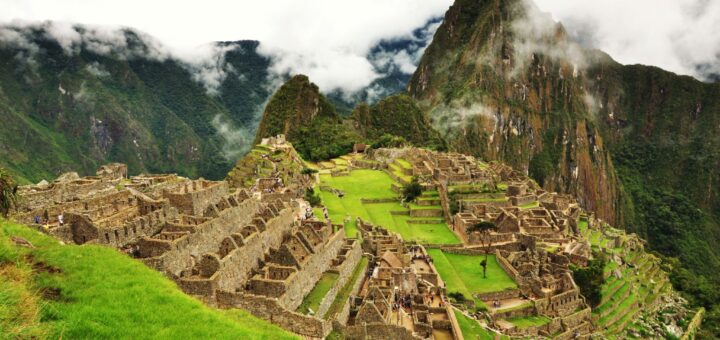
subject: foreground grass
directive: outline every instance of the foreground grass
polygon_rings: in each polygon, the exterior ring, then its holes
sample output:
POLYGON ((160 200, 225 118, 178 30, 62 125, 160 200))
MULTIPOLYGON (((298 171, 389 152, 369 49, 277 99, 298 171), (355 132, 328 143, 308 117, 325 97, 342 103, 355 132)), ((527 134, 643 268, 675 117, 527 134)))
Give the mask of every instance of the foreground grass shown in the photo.
POLYGON ((448 292, 460 292, 468 299, 473 299, 478 307, 483 308, 485 303, 473 297, 473 293, 485 293, 494 292, 517 288, 517 285, 497 263, 494 255, 488 255, 487 274, 487 278, 483 278, 482 268, 479 263, 486 257, 483 255, 465 255, 446 253, 439 249, 429 249, 428 253, 433 258, 433 262, 441 277, 445 281, 448 292))
POLYGON ((324 297, 333 286, 339 277, 339 274, 330 272, 325 272, 315 286, 305 298, 298 308, 297 311, 306 315, 311 310, 316 313, 324 297))
POLYGON ((26 227, 0 220, 0 306, 0 337, 17 338, 130 338, 137 339, 160 338, 197 338, 290 339, 298 337, 241 310, 220 311, 210 308, 181 292, 174 283, 159 273, 111 248, 89 245, 80 246, 59 244, 56 240, 26 227), (18 236, 30 241, 36 247, 32 249, 16 246, 10 241, 10 236, 18 236))

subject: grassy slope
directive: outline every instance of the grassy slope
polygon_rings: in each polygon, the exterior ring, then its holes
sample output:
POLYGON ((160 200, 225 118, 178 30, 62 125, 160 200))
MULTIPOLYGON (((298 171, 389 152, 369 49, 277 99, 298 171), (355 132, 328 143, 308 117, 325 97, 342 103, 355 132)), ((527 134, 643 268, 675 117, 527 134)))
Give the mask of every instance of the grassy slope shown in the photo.
POLYGON ((353 287, 355 283, 361 276, 364 272, 367 266, 369 261, 367 257, 362 257, 360 261, 354 270, 352 276, 338 293, 336 297, 325 316, 326 319, 333 316, 341 311, 339 310, 344 307, 344 303, 348 301, 353 287))
MULTIPOLYGON (((484 328, 476 321, 467 317, 461 312, 457 310, 454 310, 455 315, 459 325, 464 338, 468 340, 491 340, 495 339, 496 334, 484 328)), ((501 336, 500 339, 510 339, 506 336, 501 336)))
MULTIPOLYGON (((399 202, 363 204, 360 198, 373 199, 398 197, 391 189, 393 181, 385 172, 370 170, 353 170, 349 176, 333 177, 329 175, 320 175, 322 184, 345 191, 345 195, 342 199, 329 192, 320 191, 323 203, 328 209, 330 217, 333 221, 342 221, 348 215, 352 216, 353 220, 358 217, 384 227, 391 231, 399 233, 406 240, 414 240, 422 242, 440 244, 456 244, 460 242, 455 234, 449 229, 445 223, 431 224, 416 224, 412 225, 407 222, 411 218, 406 215, 392 215, 389 211, 406 211, 399 202)), ((349 236, 354 238, 355 228, 348 228, 349 236)))
POLYGON ((325 272, 315 286, 305 298, 298 308, 297 311, 304 314, 308 313, 310 310, 317 312, 319 306, 325 296, 328 292, 333 286, 337 280, 339 276, 337 273, 325 272))
POLYGON ((0 313, 0 333, 10 337, 71 338, 241 338, 245 339, 282 338, 295 338, 292 334, 240 310, 224 311, 214 310, 182 293, 173 282, 142 264, 110 248, 88 245, 82 246, 62 245, 53 239, 23 226, 3 221, 0 224, 0 303, 5 306, 0 313), (17 247, 10 240, 10 236, 20 236, 35 244, 35 249, 17 247), (40 292, 49 292, 60 290, 56 299, 43 299, 40 292), (41 270, 37 263, 56 268, 59 272, 41 270))
POLYGON ((439 249, 429 249, 428 252, 431 256, 435 266, 446 285, 448 292, 457 292, 461 293, 468 299, 473 299, 477 307, 483 308, 485 304, 481 301, 473 298, 473 293, 483 293, 500 291, 510 289, 517 288, 516 284, 504 271, 497 263, 494 255, 488 255, 487 278, 483 278, 482 269, 480 262, 484 259, 484 255, 463 255, 446 253, 439 249))

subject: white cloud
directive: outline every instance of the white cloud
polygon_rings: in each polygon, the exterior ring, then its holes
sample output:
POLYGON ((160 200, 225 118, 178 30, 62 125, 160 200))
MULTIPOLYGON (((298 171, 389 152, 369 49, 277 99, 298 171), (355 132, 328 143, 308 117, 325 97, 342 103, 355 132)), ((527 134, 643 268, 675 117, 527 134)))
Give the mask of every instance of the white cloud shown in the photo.
POLYGON ((580 0, 536 0, 537 4, 542 10, 550 12, 556 20, 560 20, 570 33, 578 37, 586 44, 603 50, 620 62, 626 64, 633 64, 637 63, 657 66, 677 73, 691 75, 702 79, 706 75, 697 71, 697 65, 710 64, 710 71, 720 72, 720 4, 718 0, 608 0, 602 1, 580 0))
MULTIPOLYGON (((212 41, 228 41, 244 39, 253 39, 262 41, 262 51, 278 59, 272 69, 278 72, 305 73, 326 93, 336 89, 352 91, 367 85, 378 76, 366 58, 367 53, 379 40, 409 35, 412 30, 423 25, 432 17, 442 16, 453 0, 326 0, 300 1, 291 0, 251 1, 231 1, 209 0, 199 5, 190 1, 90 0, 0 0, 0 23, 16 19, 39 21, 48 20, 96 25, 132 27, 152 35, 172 50, 174 54, 195 55, 192 51, 212 41)), ((61 41, 64 48, 72 49, 80 38, 64 26, 54 27, 48 32, 61 41)), ((223 76, 221 71, 202 61, 198 67, 202 72, 200 78, 217 79, 223 76)), ((96 31, 95 36, 110 33, 106 31, 96 31)), ((97 44, 96 49, 109 48, 105 45, 97 44)), ((113 39, 112 33, 104 38, 113 39)))

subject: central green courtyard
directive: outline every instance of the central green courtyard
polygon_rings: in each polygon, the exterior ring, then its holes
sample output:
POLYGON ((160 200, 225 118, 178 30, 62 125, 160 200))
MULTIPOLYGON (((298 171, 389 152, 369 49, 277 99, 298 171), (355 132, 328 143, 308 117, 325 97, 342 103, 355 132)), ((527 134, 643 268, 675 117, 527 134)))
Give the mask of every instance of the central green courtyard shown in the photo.
MULTIPOLYGON (((319 191, 323 204, 327 207, 330 219, 337 223, 341 223, 349 217, 349 222, 344 225, 348 237, 357 237, 357 229, 354 222, 357 217, 401 235, 405 241, 415 241, 425 244, 459 244, 460 242, 441 217, 426 218, 410 217, 410 209, 402 207, 397 193, 392 190, 392 185, 397 183, 384 171, 359 169, 351 171, 349 175, 333 177, 329 174, 320 174, 320 187, 340 190, 344 192, 344 197, 340 197, 335 193, 321 189, 319 191), (371 203, 367 200, 381 200, 383 203, 371 203)), ((442 209, 439 207, 427 206, 423 209, 442 209)))
POLYGON ((473 293, 486 293, 495 292, 519 288, 512 278, 503 270, 497 262, 495 255, 488 255, 486 278, 483 277, 483 270, 480 264, 486 255, 467 255, 447 253, 439 249, 428 249, 428 252, 431 257, 436 268, 446 285, 448 292, 458 292, 463 294, 465 298, 475 300, 476 306, 484 306, 483 302, 478 300, 473 297, 473 293))

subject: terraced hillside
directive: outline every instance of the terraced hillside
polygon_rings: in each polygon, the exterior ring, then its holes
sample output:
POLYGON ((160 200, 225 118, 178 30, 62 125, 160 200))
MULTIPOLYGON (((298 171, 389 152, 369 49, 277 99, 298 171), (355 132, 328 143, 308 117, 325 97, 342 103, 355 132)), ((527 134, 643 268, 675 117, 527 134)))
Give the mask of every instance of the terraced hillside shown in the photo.
POLYGON ((438 200, 436 191, 425 191, 416 203, 403 205, 399 197, 399 191, 405 181, 390 169, 383 171, 367 169, 346 170, 346 160, 340 158, 327 162, 319 163, 318 167, 321 168, 319 189, 323 204, 328 210, 331 221, 344 221, 348 235, 353 238, 356 234, 355 219, 359 217, 364 220, 384 227, 403 236, 406 241, 414 241, 426 244, 459 244, 457 236, 450 230, 443 217, 443 212, 438 200), (342 191, 342 198, 338 193, 342 191))
POLYGON ((624 232, 599 223, 589 222, 584 218, 579 226, 582 233, 590 243, 594 251, 603 252, 608 258, 604 271, 605 280, 601 292, 602 297, 600 303, 593 311, 598 329, 609 337, 622 337, 634 334, 648 334, 648 330, 636 323, 639 318, 647 319, 664 304, 661 297, 669 298, 674 294, 666 272, 661 266, 661 260, 654 255, 645 251, 641 245, 632 243, 629 237, 624 232))

